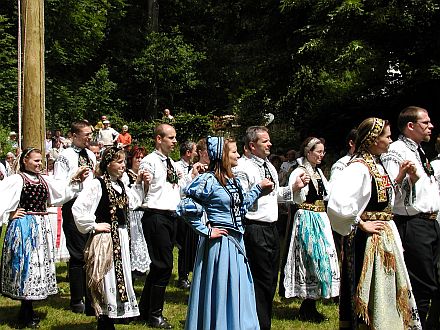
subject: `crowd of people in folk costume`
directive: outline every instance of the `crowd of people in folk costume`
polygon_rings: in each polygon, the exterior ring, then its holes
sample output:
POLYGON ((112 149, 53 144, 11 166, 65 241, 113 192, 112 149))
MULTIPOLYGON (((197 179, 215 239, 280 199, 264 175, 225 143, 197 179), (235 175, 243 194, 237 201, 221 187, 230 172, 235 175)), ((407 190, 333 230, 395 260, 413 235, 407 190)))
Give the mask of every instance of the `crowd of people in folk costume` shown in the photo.
MULTIPOLYGON (((0 186, 0 215, 5 227, 0 273, 0 290, 3 295, 20 301, 19 322, 30 328, 38 328, 39 316, 33 309, 33 301, 42 300, 58 292, 55 263, 62 233, 67 252, 71 311, 97 317, 97 329, 114 329, 115 322, 142 322, 154 328, 172 329, 172 325, 163 314, 166 290, 173 271, 173 249, 176 243, 179 249, 177 287, 190 290, 185 329, 270 329, 274 296, 278 284, 280 296, 302 298, 299 314, 301 321, 326 322, 326 316, 317 309, 316 300, 338 298, 340 329, 438 329, 440 325, 439 259, 440 229, 437 221, 440 204, 440 160, 428 161, 420 143, 430 141, 433 125, 426 109, 410 106, 400 112, 396 123, 401 135, 392 143, 390 124, 387 120, 371 117, 362 121, 356 129, 351 130, 347 140, 348 153, 333 165, 328 181, 320 166, 326 153, 324 139, 312 136, 304 140, 299 152, 289 151, 284 164, 279 156, 271 154, 270 132, 265 126, 251 126, 245 131, 243 156, 239 154, 236 141, 228 137, 209 136, 197 142, 180 142, 180 161, 169 158, 178 143, 172 122, 156 126, 154 134, 155 149, 150 153, 144 148, 120 142, 104 117, 98 139, 108 141, 94 151, 90 150, 93 128, 86 119, 71 124, 69 144, 57 152, 52 171, 42 171, 44 154, 36 148, 25 148, 2 175, 0 186), (147 274, 141 295, 137 297, 133 285, 133 274, 147 274)), ((435 145, 440 154, 440 138, 435 145)))

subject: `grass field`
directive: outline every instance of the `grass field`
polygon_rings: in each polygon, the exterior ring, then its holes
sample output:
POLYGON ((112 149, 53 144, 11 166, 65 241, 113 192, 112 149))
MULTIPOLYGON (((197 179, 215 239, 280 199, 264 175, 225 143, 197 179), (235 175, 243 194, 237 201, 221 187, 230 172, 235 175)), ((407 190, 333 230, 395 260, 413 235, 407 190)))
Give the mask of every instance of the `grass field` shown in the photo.
MULTIPOLYGON (((41 318, 40 329, 69 330, 75 330, 96 329, 96 321, 94 317, 89 317, 72 313, 69 309, 69 286, 66 280, 67 268, 65 263, 60 263, 57 267, 57 277, 59 289, 59 294, 55 295, 44 301, 38 302, 34 304, 36 311, 41 318)), ((338 329, 338 305, 331 303, 325 304, 318 302, 318 309, 326 315, 331 320, 318 324, 303 322, 298 319, 298 312, 301 301, 295 299, 281 300, 277 294, 274 303, 274 310, 272 324, 272 329, 338 329)), ((164 314, 169 320, 175 329, 183 329, 187 306, 188 292, 175 288, 177 274, 174 272, 166 294, 166 301, 164 309, 164 314)), ((19 309, 19 302, 0 296, 0 329, 17 329, 16 319, 19 309)), ((142 324, 132 323, 128 325, 116 325, 116 329, 148 329, 150 328, 142 324)), ((142 290, 144 278, 138 278, 135 283, 135 288, 139 298, 142 290)), ((0 241, 0 245, 2 245, 5 228, 3 228, 3 234, 0 241)))

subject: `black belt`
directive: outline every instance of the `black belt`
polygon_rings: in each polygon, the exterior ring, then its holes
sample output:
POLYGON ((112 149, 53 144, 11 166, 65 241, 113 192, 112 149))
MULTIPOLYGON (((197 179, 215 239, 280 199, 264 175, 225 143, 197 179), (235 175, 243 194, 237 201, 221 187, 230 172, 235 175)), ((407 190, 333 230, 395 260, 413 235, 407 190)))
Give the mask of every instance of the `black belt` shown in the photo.
POLYGON ((405 220, 409 220, 415 218, 419 218, 429 220, 436 220, 438 214, 437 212, 429 213, 422 213, 424 212, 409 216, 401 215, 397 215, 396 213, 395 217, 397 217, 397 221, 400 217, 400 219, 405 220))
POLYGON ((276 226, 276 221, 274 222, 269 222, 257 221, 245 218, 243 222, 244 222, 245 225, 257 225, 273 227, 276 226))
POLYGON ((164 216, 176 218, 177 216, 177 215, 176 211, 167 210, 155 209, 151 208, 147 208, 146 210, 145 208, 145 212, 162 215, 164 216))

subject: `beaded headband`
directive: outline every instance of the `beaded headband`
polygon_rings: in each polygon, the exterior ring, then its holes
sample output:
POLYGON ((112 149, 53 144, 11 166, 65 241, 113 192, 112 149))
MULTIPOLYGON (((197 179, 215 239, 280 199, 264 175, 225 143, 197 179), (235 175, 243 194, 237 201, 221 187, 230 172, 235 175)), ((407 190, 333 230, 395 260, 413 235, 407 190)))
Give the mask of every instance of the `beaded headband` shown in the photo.
POLYGON ((307 155, 310 150, 315 146, 318 144, 322 143, 320 139, 313 137, 304 148, 304 154, 307 155))
POLYGON ((379 137, 383 130, 385 125, 385 120, 378 118, 374 118, 374 122, 372 127, 364 138, 362 139, 360 147, 365 150, 373 144, 378 137, 379 137))
POLYGON ((26 148, 28 149, 23 150, 19 157, 19 167, 20 171, 25 171, 24 159, 29 156, 29 154, 37 149, 33 147, 26 148))
POLYGON ((110 147, 104 150, 104 156, 99 165, 100 169, 102 172, 102 173, 106 172, 106 169, 110 162, 114 160, 114 156, 120 151, 122 150, 122 149, 115 147, 110 147))

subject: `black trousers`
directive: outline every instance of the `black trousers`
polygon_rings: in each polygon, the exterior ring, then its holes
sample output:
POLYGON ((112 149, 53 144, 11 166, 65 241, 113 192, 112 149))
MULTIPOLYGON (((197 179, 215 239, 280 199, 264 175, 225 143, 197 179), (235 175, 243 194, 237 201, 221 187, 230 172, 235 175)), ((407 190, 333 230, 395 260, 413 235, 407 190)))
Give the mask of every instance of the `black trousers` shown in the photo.
POLYGON ((66 246, 70 255, 69 268, 69 277, 71 296, 71 302, 76 303, 86 297, 86 293, 84 252, 89 235, 80 233, 75 224, 72 213, 72 208, 74 200, 65 203, 62 207, 63 228, 66 239, 66 246))
POLYGON ((173 265, 173 250, 177 223, 174 217, 153 213, 146 211, 143 216, 142 221, 142 227, 151 261, 150 267, 150 271, 146 279, 144 287, 139 305, 142 316, 145 317, 149 312, 149 307, 151 287, 156 286, 166 287, 171 277, 173 265))
POLYGON ((198 242, 199 237, 195 231, 182 219, 178 218, 177 222, 176 243, 179 250, 178 253, 178 275, 180 280, 188 279, 188 275, 193 269, 197 250, 198 242))
POLYGON ((404 257, 411 282, 416 303, 423 328, 425 326, 426 318, 431 300, 439 295, 439 286, 437 274, 437 265, 440 254, 440 227, 436 220, 423 219, 417 216, 405 216, 395 215, 394 219, 401 238, 404 251, 404 257))
POLYGON ((280 241, 276 223, 255 222, 247 220, 244 238, 246 252, 254 283, 257 311, 261 330, 271 329, 272 306, 277 284, 280 255, 280 241))

